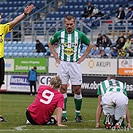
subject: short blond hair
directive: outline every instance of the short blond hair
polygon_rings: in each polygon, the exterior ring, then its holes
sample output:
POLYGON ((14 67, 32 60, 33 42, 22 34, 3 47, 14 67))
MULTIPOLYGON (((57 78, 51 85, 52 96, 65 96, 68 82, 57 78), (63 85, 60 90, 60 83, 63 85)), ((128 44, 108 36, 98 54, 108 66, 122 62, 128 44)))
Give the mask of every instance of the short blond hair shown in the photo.
POLYGON ((50 80, 50 86, 53 88, 57 89, 61 87, 62 81, 60 77, 59 76, 55 76, 51 78, 53 79, 50 80))

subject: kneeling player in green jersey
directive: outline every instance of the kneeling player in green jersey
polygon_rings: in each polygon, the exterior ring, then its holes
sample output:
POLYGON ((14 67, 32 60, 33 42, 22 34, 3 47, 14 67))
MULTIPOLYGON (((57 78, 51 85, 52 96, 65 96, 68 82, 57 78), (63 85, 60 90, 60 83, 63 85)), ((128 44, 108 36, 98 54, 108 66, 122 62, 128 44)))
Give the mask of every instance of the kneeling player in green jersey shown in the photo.
POLYGON ((124 121, 126 118, 127 122, 127 128, 130 128, 130 117, 128 107, 128 99, 127 95, 126 86, 120 81, 116 80, 115 76, 109 76, 108 78, 99 84, 98 89, 98 93, 97 91, 98 97, 98 104, 96 114, 96 127, 100 127, 100 118, 102 109, 105 117, 104 124, 107 129, 113 128, 117 129, 124 128, 125 124, 124 121))

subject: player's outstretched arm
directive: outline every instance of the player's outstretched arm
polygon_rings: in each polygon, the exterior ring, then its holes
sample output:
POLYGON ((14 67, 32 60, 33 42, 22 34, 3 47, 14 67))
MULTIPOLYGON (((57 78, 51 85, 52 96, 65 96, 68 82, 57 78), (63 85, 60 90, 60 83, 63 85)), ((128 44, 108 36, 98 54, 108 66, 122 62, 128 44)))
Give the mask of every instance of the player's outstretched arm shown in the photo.
POLYGON ((102 111, 102 108, 100 104, 101 100, 101 95, 99 95, 98 98, 98 103, 96 113, 96 123, 95 127, 98 128, 100 127, 100 119, 102 111))
POLYGON ((56 115, 57 125, 60 126, 65 126, 67 125, 63 125, 61 122, 62 116, 62 108, 61 107, 57 107, 56 110, 56 115))
POLYGON ((127 105, 126 114, 126 118, 127 124, 127 128, 131 128, 130 119, 130 115, 129 110, 127 105))
POLYGON ((25 7, 24 11, 25 12, 15 18, 14 20, 10 22, 10 29, 11 29, 21 21, 27 16, 25 15, 27 15, 33 10, 34 6, 33 4, 30 5, 25 7))

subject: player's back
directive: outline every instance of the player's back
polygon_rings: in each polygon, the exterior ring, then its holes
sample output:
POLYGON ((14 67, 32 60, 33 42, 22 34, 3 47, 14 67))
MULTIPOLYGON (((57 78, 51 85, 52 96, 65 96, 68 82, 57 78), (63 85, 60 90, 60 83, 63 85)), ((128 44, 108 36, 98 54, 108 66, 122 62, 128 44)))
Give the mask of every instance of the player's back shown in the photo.
POLYGON ((119 92, 124 93, 125 92, 125 88, 124 83, 123 83, 120 81, 113 79, 109 79, 111 80, 106 80, 100 83, 100 87, 102 95, 104 95, 106 93, 115 92, 119 92))
POLYGON ((28 111, 29 111, 31 115, 34 120, 35 121, 39 124, 43 124, 44 122, 48 122, 48 120, 49 120, 51 116, 54 112, 56 108, 56 107, 60 107, 63 108, 64 98, 62 94, 57 90, 54 89, 49 86, 43 86, 43 85, 39 87, 37 96, 36 97, 36 98, 32 104, 28 107, 28 111))

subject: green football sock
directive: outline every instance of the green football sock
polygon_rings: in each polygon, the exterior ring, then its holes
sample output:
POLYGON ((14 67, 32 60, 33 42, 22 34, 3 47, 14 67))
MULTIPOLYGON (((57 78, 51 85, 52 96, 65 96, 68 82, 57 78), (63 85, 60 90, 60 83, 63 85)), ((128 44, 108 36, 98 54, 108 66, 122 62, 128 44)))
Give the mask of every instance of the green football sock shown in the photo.
POLYGON ((67 96, 68 95, 64 94, 64 109, 62 115, 65 119, 67 117, 66 112, 66 108, 67 100, 67 96))
POLYGON ((74 100, 75 104, 76 116, 80 115, 80 112, 82 104, 82 96, 79 95, 80 96, 80 100, 79 97, 77 100, 77 97, 78 95, 75 95, 74 100))

